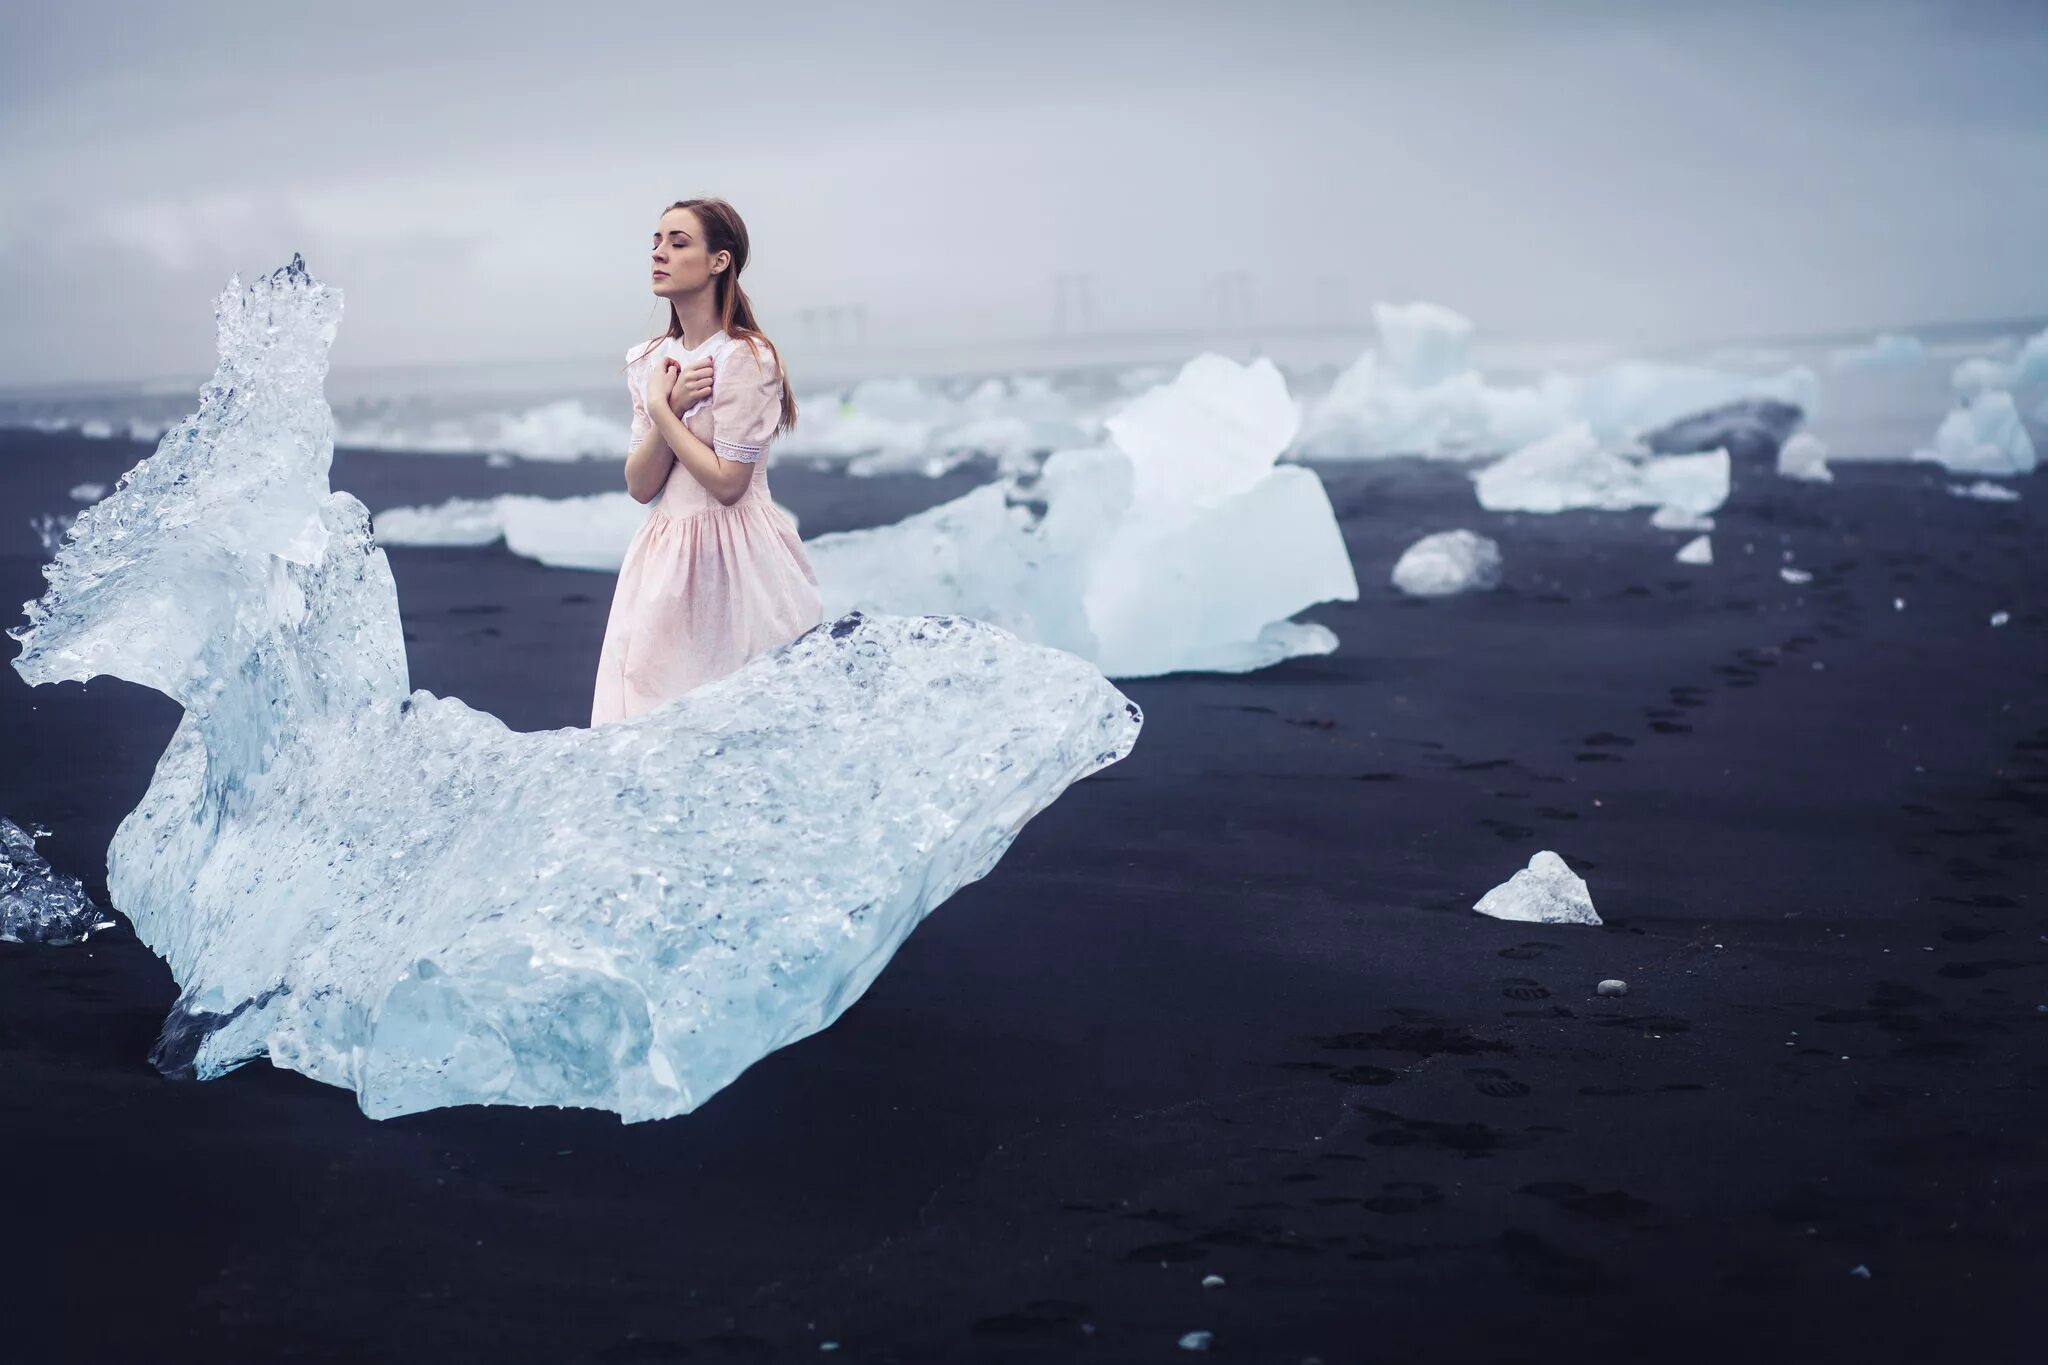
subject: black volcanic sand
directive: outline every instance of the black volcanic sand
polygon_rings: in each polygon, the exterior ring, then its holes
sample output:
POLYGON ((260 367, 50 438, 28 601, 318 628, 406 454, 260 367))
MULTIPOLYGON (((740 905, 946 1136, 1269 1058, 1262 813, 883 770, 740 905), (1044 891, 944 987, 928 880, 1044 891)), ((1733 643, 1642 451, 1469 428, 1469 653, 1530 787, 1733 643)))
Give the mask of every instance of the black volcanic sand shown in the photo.
MULTIPOLYGON (((144 1059, 176 988, 125 927, 68 949, 0 946, 0 1168, 4 1171, 8 1360, 673 1361, 834 1360, 1180 1360, 1183 1333, 1212 1331, 1211 1358, 1234 1361, 1583 1360, 1590 1349, 1658 1360, 2036 1360, 2048 1182, 2048 518, 2036 479, 2018 505, 1954 499, 1931 467, 1844 468, 1827 488, 1742 474, 1708 569, 1679 565, 1646 514, 1487 515, 1457 468, 1398 462, 1322 468, 1364 584, 1363 602, 1312 609, 1343 647, 1253 675, 1127 682, 1147 721, 1133 756, 1073 788, 1027 828, 992 874, 939 909, 840 1023, 763 1061, 692 1116, 627 1127, 605 1113, 462 1108, 373 1123, 344 1092, 259 1063, 211 1084, 167 1082, 144 1059), (1502 541, 1508 581, 1496 594, 1414 603, 1385 586, 1397 552, 1421 533, 1463 525, 1502 541), (1470 903, 1546 847, 1586 875, 1606 928, 1517 926, 1471 914, 1470 903), (1786 550, 1813 582, 1780 581, 1786 550)), ((393 551, 416 683, 531 727, 582 723, 611 580, 541 567, 495 550, 393 551)), ((168 700, 116 681, 29 691, 7 670, 0 813, 54 827, 44 852, 101 891, 104 848, 176 720, 168 700)), ((0 583, 10 604, 41 590, 25 517, 134 461, 138 447, 15 433, 0 443, 0 583)), ((480 460, 341 455, 334 479, 374 507, 507 486, 566 493, 610 486, 610 466, 486 468, 480 460)), ((974 481, 855 480, 788 466, 772 477, 808 532, 893 518, 974 481)))

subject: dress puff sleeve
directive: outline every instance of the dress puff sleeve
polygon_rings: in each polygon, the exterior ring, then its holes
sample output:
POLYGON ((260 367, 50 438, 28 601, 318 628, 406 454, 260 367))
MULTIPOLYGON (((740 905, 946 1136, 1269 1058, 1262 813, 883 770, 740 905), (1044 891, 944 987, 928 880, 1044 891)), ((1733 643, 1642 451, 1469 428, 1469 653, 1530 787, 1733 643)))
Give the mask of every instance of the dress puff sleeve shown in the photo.
POLYGON ((716 370, 711 405, 714 452, 722 458, 750 464, 760 460, 780 421, 784 383, 774 350, 764 343, 740 340, 727 349, 716 370))
POLYGON ((627 382, 632 405, 632 413, 628 452, 634 451, 654 428, 647 409, 644 390, 650 366, 650 359, 660 347, 641 342, 627 352, 627 382))

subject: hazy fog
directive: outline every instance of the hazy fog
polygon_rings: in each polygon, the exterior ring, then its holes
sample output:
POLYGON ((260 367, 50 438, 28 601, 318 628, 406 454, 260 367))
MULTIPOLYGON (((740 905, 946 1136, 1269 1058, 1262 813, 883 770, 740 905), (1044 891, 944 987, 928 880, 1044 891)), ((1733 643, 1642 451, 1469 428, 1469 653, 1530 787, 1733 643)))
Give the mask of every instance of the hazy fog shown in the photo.
POLYGON ((803 308, 862 305, 872 336, 974 339, 1044 333, 1053 322, 1054 275, 1087 274, 1095 328, 1130 329, 1214 322, 1221 307, 1281 322, 1359 319, 1374 299, 1430 298, 1464 310, 1491 332, 1657 342, 2048 311, 2048 6, 1853 0, 1766 4, 1246 4, 812 5, 577 7, 509 1, 471 8, 429 4, 13 6, 0 50, 0 383, 190 373, 211 366, 208 300, 230 272, 268 269, 296 251, 349 294, 338 365, 613 354, 649 325, 644 252, 654 217, 673 197, 723 193, 749 217, 757 254, 745 278, 772 332, 793 333, 803 308))

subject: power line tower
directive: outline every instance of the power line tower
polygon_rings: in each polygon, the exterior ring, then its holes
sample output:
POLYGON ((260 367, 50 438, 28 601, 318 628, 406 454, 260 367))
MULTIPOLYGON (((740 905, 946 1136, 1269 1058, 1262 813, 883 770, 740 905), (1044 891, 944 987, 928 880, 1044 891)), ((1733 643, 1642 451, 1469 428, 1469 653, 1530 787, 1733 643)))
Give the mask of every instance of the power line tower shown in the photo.
POLYGON ((1078 272, 1055 274, 1052 279, 1054 293, 1052 330, 1055 335, 1064 335, 1092 329, 1095 324, 1095 309, 1091 274, 1078 272))

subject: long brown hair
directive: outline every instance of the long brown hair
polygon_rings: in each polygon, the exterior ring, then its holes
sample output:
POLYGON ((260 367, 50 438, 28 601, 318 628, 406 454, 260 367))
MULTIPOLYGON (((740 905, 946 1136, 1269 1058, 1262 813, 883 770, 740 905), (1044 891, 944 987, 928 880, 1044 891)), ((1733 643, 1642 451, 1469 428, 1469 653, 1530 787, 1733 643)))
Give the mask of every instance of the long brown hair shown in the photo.
MULTIPOLYGON (((664 213, 680 209, 689 210, 699 222, 708 255, 723 251, 731 253, 731 268, 714 277, 721 328, 730 336, 745 341, 758 360, 762 343, 768 346, 771 360, 782 373, 783 389, 778 433, 795 427, 798 410, 778 351, 758 327, 749 299, 738 278, 749 257, 749 236, 742 218, 728 202, 714 197, 676 201, 664 213)), ((670 322, 667 332, 648 341, 649 350, 667 338, 679 339, 684 335, 679 315, 672 301, 670 322)))

